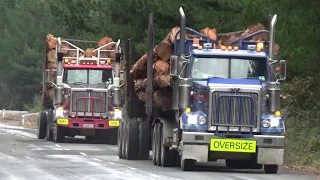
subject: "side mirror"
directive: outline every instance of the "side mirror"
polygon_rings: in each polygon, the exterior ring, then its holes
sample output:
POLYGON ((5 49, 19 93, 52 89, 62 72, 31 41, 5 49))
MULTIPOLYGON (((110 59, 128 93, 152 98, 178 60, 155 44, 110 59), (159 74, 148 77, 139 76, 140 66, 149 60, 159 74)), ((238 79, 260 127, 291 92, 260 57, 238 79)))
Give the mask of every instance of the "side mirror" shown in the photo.
POLYGON ((278 81, 284 81, 286 78, 286 61, 284 60, 280 60, 279 63, 279 68, 278 81))
POLYGON ((174 56, 176 55, 170 57, 170 75, 175 76, 177 76, 178 72, 177 73, 178 69, 177 71, 178 67, 178 56, 174 56))

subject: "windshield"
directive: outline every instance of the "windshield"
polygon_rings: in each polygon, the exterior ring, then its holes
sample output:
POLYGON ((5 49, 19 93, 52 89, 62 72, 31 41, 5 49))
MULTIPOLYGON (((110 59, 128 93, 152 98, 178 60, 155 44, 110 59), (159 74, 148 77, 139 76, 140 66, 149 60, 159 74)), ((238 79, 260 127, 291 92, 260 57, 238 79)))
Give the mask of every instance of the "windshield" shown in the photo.
POLYGON ((259 79, 263 81, 267 80, 267 72, 266 63, 264 59, 260 58, 245 58, 243 59, 233 58, 215 57, 217 58, 209 57, 194 57, 191 71, 191 78, 198 79, 206 79, 210 77, 241 79, 247 78, 254 79, 259 79))
POLYGON ((113 77, 112 70, 110 69, 107 70, 103 69, 64 69, 63 82, 67 84, 83 84, 94 85, 102 83, 106 83, 108 85, 113 84, 113 77))

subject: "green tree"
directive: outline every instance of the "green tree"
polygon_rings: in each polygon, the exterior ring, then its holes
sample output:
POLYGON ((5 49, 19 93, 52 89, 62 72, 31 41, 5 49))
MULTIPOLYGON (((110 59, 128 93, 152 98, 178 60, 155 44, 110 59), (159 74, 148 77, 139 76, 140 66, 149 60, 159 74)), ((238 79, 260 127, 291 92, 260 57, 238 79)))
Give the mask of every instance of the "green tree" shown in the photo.
POLYGON ((1 61, 4 66, 1 66, 2 80, 7 84, 9 88, 13 89, 7 97, 7 104, 3 104, 8 108, 23 109, 23 103, 30 103, 34 94, 38 93, 40 89, 39 85, 42 80, 41 71, 41 63, 44 57, 45 38, 46 34, 51 33, 58 35, 62 35, 66 34, 65 26, 56 19, 51 13, 51 11, 46 1, 40 1, 26 0, 24 1, 16 1, 14 4, 14 8, 8 8, 5 14, 6 19, 3 37, 0 43, 1 50, 1 61))

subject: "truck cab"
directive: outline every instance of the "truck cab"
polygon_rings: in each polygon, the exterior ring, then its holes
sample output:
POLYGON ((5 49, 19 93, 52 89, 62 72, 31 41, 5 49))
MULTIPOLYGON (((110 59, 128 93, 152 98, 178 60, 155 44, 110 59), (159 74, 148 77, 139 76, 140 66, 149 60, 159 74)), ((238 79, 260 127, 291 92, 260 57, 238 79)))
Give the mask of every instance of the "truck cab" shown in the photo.
POLYGON ((277 173, 278 165, 282 165, 284 152, 284 135, 285 129, 284 120, 280 112, 280 82, 286 79, 286 65, 285 60, 273 60, 274 28, 276 20, 276 14, 273 18, 270 31, 262 30, 231 43, 231 46, 222 46, 218 48, 214 48, 217 42, 190 28, 184 27, 183 14, 182 18, 181 29, 175 36, 182 32, 181 39, 175 39, 174 49, 175 55, 171 57, 170 64, 171 75, 176 77, 180 88, 176 92, 176 98, 182 113, 179 119, 180 128, 175 130, 173 139, 177 140, 172 147, 180 149, 183 170, 191 170, 195 162, 201 162, 214 161, 218 159, 225 159, 228 167, 238 168, 259 169, 263 166, 266 173, 277 173), (248 41, 251 36, 266 33, 270 34, 270 40, 265 42, 248 41), (186 30, 198 36, 190 39, 184 38, 186 30), (275 65, 280 66, 280 72, 276 73, 275 65))
POLYGON ((84 50, 65 40, 58 38, 58 44, 56 48, 57 57, 56 62, 56 68, 52 69, 46 69, 45 77, 47 78, 54 73, 55 78, 55 82, 52 82, 47 79, 46 83, 54 84, 55 86, 52 104, 48 109, 46 120, 39 121, 47 125, 46 129, 39 129, 38 132, 46 132, 45 136, 47 140, 51 141, 62 142, 67 135, 73 137, 77 135, 85 136, 87 140, 98 140, 104 143, 117 144, 117 129, 119 125, 121 117, 120 96, 119 85, 120 79, 120 55, 119 51, 121 51, 120 42, 111 42, 92 51, 96 56, 84 57, 84 50), (111 51, 118 55, 116 59, 102 55, 106 51, 111 51), (116 45, 116 50, 103 50, 102 48, 111 45, 116 45), (63 43, 68 44, 70 48, 60 47, 63 43))

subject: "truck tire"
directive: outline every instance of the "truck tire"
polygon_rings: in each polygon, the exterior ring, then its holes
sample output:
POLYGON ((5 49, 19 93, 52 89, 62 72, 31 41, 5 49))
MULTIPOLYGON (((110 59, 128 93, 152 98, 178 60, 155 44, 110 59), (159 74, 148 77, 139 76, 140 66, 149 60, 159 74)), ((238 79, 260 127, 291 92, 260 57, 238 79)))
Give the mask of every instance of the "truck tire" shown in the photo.
POLYGON ((139 159, 142 160, 149 160, 150 144, 150 125, 148 121, 144 121, 146 122, 140 122, 139 125, 139 159))
POLYGON ((46 113, 42 111, 42 112, 39 113, 38 125, 36 126, 38 126, 37 129, 38 129, 37 132, 37 138, 40 139, 44 139, 46 136, 47 117, 46 113))
POLYGON ((183 171, 191 171, 195 169, 195 165, 196 161, 191 159, 184 159, 186 160, 181 160, 181 164, 180 166, 183 171))
POLYGON ((276 174, 278 171, 278 165, 264 165, 264 170, 266 174, 276 174))
POLYGON ((139 134, 138 132, 139 122, 135 121, 129 121, 127 124, 126 129, 125 131, 127 132, 126 137, 126 159, 129 160, 137 160, 138 158, 138 149, 139 151, 137 144, 139 144, 139 134))
POLYGON ((65 138, 64 131, 63 127, 59 126, 55 123, 54 124, 53 139, 54 142, 61 143, 63 142, 65 138))
POLYGON ((54 110, 50 109, 48 111, 47 119, 47 123, 46 136, 46 140, 48 141, 52 141, 53 139, 52 125, 53 123, 53 111, 54 110))
POLYGON ((154 165, 157 165, 156 157, 157 151, 157 147, 156 142, 157 142, 156 138, 157 136, 156 132, 157 134, 156 128, 157 130, 158 123, 156 123, 153 128, 152 131, 152 141, 151 139, 152 147, 152 161, 154 165))
POLYGON ((121 159, 123 159, 123 149, 122 151, 123 145, 122 147, 123 143, 122 145, 123 130, 123 122, 121 122, 118 130, 118 136, 117 140, 118 138, 118 144, 117 142, 118 146, 118 157, 121 159))
POLYGON ((156 156, 156 162, 158 166, 161 166, 161 152, 162 154, 161 149, 162 149, 161 146, 162 146, 161 143, 162 130, 161 129, 160 123, 157 123, 156 134, 156 149, 157 149, 156 153, 157 151, 156 156))
POLYGON ((165 147, 164 144, 165 137, 164 136, 164 131, 163 124, 161 123, 159 123, 160 128, 159 126, 161 137, 160 141, 161 155, 161 166, 164 167, 171 167, 175 165, 176 161, 176 151, 172 150, 169 149, 169 147, 165 147))
POLYGON ((122 138, 122 151, 123 159, 126 159, 127 157, 127 142, 126 144, 127 138, 127 131, 126 131, 128 123, 129 122, 125 121, 123 122, 122 135, 123 135, 122 138))

